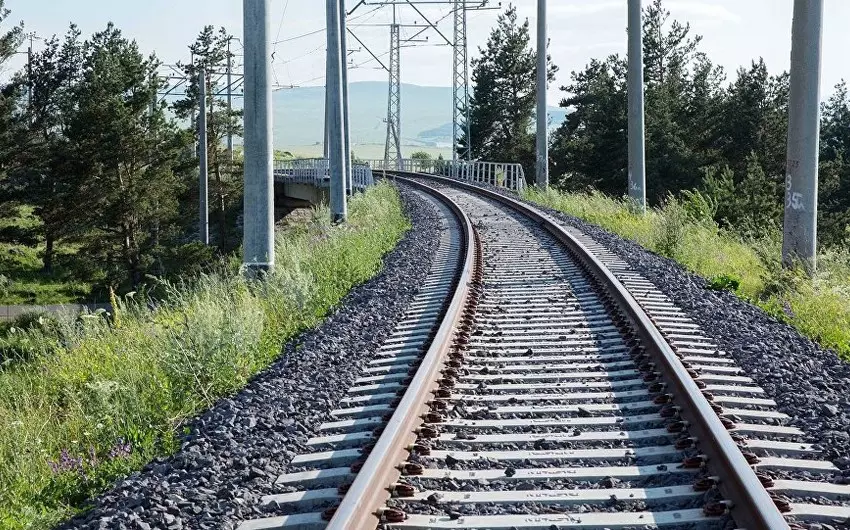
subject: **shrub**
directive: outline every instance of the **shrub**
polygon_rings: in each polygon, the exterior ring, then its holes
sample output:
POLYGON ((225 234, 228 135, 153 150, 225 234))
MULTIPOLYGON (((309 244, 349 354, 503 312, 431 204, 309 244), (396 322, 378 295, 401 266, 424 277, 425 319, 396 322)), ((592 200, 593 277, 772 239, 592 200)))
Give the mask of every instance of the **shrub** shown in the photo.
POLYGON ((728 275, 719 275, 712 277, 709 281, 709 288, 715 290, 726 290, 736 292, 740 286, 740 280, 728 275))
POLYGON ((663 208, 660 211, 660 215, 656 217, 656 222, 654 226, 653 239, 653 248, 662 255, 672 259, 676 258, 685 235, 686 225, 688 221, 688 217, 685 209, 680 202, 673 197, 669 197, 663 208))

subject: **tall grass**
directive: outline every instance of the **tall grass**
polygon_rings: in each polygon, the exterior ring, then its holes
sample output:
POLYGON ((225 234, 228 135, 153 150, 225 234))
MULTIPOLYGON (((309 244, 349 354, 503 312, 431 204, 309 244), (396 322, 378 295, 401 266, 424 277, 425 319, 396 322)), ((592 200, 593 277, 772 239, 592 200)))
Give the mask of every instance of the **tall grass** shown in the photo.
POLYGON ((638 212, 628 200, 615 199, 599 193, 564 193, 551 189, 544 191, 532 188, 523 193, 526 199, 582 219, 633 241, 659 254, 675 260, 693 272, 708 279, 712 285, 731 288, 737 295, 758 305, 774 316, 790 324, 825 347, 833 349, 850 361, 850 251, 829 251, 819 257, 818 275, 813 279, 781 267, 781 235, 775 232, 756 240, 747 240, 736 234, 718 227, 698 195, 687 195, 682 199, 670 199, 663 207, 650 209, 645 215, 638 212))
POLYGON ((277 235, 277 267, 264 283, 247 281, 233 264, 222 263, 216 270, 185 283, 162 285, 166 297, 152 310, 141 292, 118 302, 114 316, 91 315, 78 320, 64 319, 51 326, 34 326, 14 331, 25 336, 30 346, 26 359, 9 359, 0 372, 0 529, 46 528, 80 509, 90 497, 106 488, 113 480, 178 447, 181 422, 237 390, 278 356, 283 342, 300 331, 315 326, 352 287, 379 272, 382 256, 394 247, 409 226, 394 188, 382 184, 351 200, 349 224, 333 227, 327 209, 317 209, 309 222, 290 227, 277 235))

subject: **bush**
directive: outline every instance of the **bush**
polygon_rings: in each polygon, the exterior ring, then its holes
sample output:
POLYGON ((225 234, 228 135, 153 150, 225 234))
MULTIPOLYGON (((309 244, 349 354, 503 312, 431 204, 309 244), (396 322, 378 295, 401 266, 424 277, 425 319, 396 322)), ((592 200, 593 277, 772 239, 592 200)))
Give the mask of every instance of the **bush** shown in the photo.
POLYGON ((732 292, 736 292, 740 286, 740 280, 728 275, 719 275, 709 279, 709 288, 715 290, 727 290, 732 292))
POLYGON ((685 209, 680 202, 673 197, 669 197, 663 208, 661 209, 654 225, 653 240, 653 248, 659 253, 664 256, 672 259, 676 258, 684 239, 688 217, 685 209))

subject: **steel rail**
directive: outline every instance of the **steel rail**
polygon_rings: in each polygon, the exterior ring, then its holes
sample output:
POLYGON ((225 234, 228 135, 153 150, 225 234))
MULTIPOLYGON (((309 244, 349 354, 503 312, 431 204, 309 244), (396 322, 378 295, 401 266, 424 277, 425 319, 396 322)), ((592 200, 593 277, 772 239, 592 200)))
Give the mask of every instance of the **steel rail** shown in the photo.
POLYGON ((424 422, 422 416, 429 411, 427 403, 433 398, 433 393, 438 387, 437 380, 452 343, 452 339, 468 301, 477 251, 473 228, 470 220, 457 204, 430 187, 409 179, 399 179, 412 186, 436 197, 447 205, 457 217, 462 228, 466 249, 463 264, 456 288, 441 323, 425 356, 401 400, 328 524, 327 529, 346 530, 374 528, 382 521, 380 511, 391 495, 389 488, 402 474, 396 466, 406 460, 410 446, 417 440, 416 432, 424 422))
MULTIPOLYGON (((491 190, 453 179, 439 176, 395 171, 400 180, 409 183, 414 182, 399 176, 403 174, 446 184, 496 201, 534 220, 559 241, 585 266, 587 271, 601 282, 631 323, 646 351, 655 362, 661 379, 681 409, 681 416, 688 424, 688 428, 697 438, 701 452, 707 457, 706 465, 711 472, 719 477, 718 489, 731 503, 730 514, 739 526, 751 530, 786 530, 790 527, 706 398, 662 334, 632 295, 607 267, 599 260, 577 239, 557 223, 552 217, 529 205, 491 190)), ((333 528, 367 528, 364 526, 337 526, 333 528)), ((370 459, 381 457, 374 450, 370 459)), ((381 487, 385 488, 392 482, 383 482, 381 487)), ((432 347, 439 346, 436 337, 432 347)), ((400 460, 391 459, 392 465, 400 460)))

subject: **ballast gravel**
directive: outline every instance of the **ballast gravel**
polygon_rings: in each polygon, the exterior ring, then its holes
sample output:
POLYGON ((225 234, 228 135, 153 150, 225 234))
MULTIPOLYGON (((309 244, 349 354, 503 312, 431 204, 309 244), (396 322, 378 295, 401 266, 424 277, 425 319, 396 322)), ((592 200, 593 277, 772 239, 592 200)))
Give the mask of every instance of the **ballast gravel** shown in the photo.
POLYGON ((283 356, 233 397, 224 399, 187 425, 190 432, 184 439, 179 453, 153 462, 95 500, 91 510, 57 527, 61 529, 170 529, 234 529, 242 520, 263 517, 261 496, 273 493, 273 482, 284 472, 293 456, 306 450, 305 444, 337 404, 398 321, 429 272, 439 241, 440 224, 437 210, 430 203, 404 186, 400 186, 402 200, 413 227, 385 258, 381 274, 352 290, 334 313, 317 328, 297 336, 283 347, 283 356))
MULTIPOLYGON (((710 289, 706 280, 684 269, 674 261, 660 256, 633 242, 569 215, 527 201, 523 202, 549 214, 564 226, 574 227, 586 233, 627 262, 634 270, 650 281, 674 303, 688 314, 719 347, 730 354, 746 374, 765 390, 766 394, 777 402, 779 410, 792 418, 788 424, 804 430, 808 439, 822 450, 821 457, 831 461, 839 468, 838 472, 822 478, 840 483, 850 483, 850 363, 843 360, 833 351, 821 347, 788 325, 780 322, 757 307, 742 300, 729 292, 710 289)), ((516 199, 516 194, 490 186, 480 185, 516 199)))

